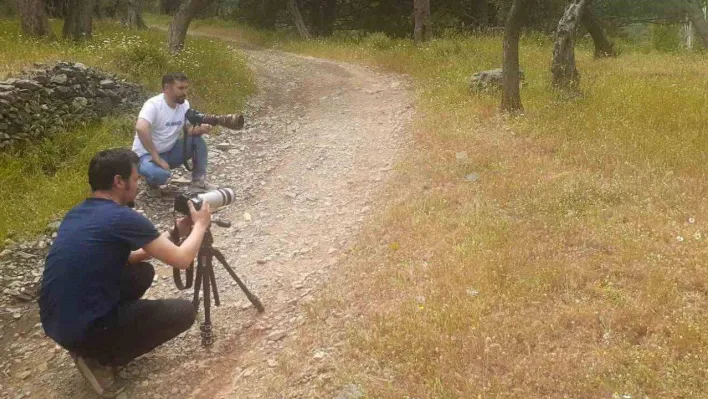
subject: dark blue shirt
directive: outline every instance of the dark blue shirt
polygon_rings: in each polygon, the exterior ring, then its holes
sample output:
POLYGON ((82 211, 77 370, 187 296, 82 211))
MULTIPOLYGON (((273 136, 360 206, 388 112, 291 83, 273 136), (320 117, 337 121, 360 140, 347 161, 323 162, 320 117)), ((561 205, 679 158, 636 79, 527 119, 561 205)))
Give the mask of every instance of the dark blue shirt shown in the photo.
POLYGON ((89 198, 69 211, 60 225, 57 237, 46 259, 39 302, 42 325, 47 335, 64 347, 80 343, 91 323, 111 312, 120 301, 120 281, 122 269, 126 266, 130 252, 146 245, 158 237, 159 233, 148 219, 131 209, 106 199, 89 198))

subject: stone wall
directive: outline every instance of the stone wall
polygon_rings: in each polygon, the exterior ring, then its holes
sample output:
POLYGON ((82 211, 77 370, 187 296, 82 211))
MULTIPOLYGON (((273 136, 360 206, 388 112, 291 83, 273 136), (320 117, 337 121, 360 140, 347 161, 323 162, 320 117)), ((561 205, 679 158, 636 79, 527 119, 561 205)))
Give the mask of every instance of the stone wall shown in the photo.
POLYGON ((34 69, 23 71, 19 76, 0 82, 0 149, 22 141, 29 141, 61 131, 74 124, 138 109, 148 96, 140 85, 121 80, 115 75, 107 74, 79 63, 60 62, 52 66, 41 64, 34 64, 34 69))

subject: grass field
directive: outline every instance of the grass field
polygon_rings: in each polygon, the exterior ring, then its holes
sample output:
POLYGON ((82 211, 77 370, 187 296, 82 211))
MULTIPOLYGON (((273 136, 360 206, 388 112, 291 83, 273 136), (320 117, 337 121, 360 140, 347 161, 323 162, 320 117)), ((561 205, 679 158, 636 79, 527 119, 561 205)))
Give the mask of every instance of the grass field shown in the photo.
MULTIPOLYGON (((577 53, 583 96, 570 101, 549 89, 550 39, 528 35, 522 40, 521 59, 527 78, 521 94, 527 112, 521 117, 508 119, 498 115, 499 94, 470 94, 466 80, 477 71, 501 66, 501 38, 453 36, 434 40, 420 48, 376 34, 363 39, 332 39, 307 42, 270 37, 261 40, 267 45, 304 54, 372 65, 413 76, 418 113, 413 151, 398 167, 398 176, 387 194, 388 207, 364 233, 343 272, 312 310, 314 318, 303 330, 302 347, 289 356, 307 362, 316 348, 338 346, 329 314, 347 314, 345 344, 338 352, 337 380, 360 384, 370 397, 462 398, 483 397, 701 397, 708 377, 708 269, 705 258, 708 247, 708 187, 705 170, 708 141, 705 118, 708 65, 704 54, 663 53, 623 46, 620 58, 594 61, 590 44, 582 40, 577 53), (480 177, 475 183, 464 180, 472 172, 480 177)), ((203 23, 196 31, 242 38, 244 31, 233 25, 203 23)))
MULTIPOLYGON (((624 44, 620 58, 593 61, 588 43, 579 44, 578 59, 583 96, 570 101, 549 89, 550 39, 529 35, 522 40, 521 58, 527 79, 522 92, 526 113, 515 119, 498 115, 499 94, 470 94, 466 80, 475 72, 501 65, 501 37, 452 36, 435 40, 420 48, 379 35, 358 39, 334 39, 303 42, 241 28, 233 24, 206 22, 194 24, 195 30, 311 55, 367 64, 413 76, 418 115, 414 124, 414 144, 386 194, 387 205, 363 233, 338 276, 311 309, 313 317, 301 331, 300 346, 290 354, 292 366, 311 360, 314 348, 337 348, 336 382, 359 384, 371 398, 569 397, 691 398, 704 396, 708 374, 708 270, 705 259, 708 251, 708 186, 704 169, 708 144, 705 123, 707 65, 705 55, 640 51, 624 44), (473 172, 480 178, 472 183, 464 178, 473 172), (330 315, 350 315, 338 320, 330 315)), ((26 205, 4 200, 3 216, 26 205)), ((77 183, 59 195, 84 187, 77 183)), ((53 192, 41 184, 37 192, 53 192)))
MULTIPOLYGON (((117 73, 130 80, 144 84, 149 94, 160 92, 160 78, 165 72, 182 71, 191 78, 190 100, 195 108, 214 113, 236 112, 242 108, 248 95, 256 89, 244 59, 237 53, 229 50, 228 45, 217 40, 193 38, 179 57, 172 57, 165 49, 165 33, 157 30, 141 31, 130 31, 113 22, 103 20, 96 23, 93 41, 81 44, 58 41, 51 42, 31 39, 21 36, 17 21, 0 20, 0 78, 6 77, 35 62, 49 62, 64 60, 79 62, 110 72, 117 73)), ((102 148, 131 145, 136 115, 116 116, 82 126, 75 126, 65 133, 45 138, 42 142, 19 146, 0 154, 0 191, 5 200, 0 203, 0 243, 9 235, 16 238, 28 238, 44 229, 49 220, 60 215, 87 195, 88 188, 86 171, 89 159, 102 148)), ((58 36, 61 25, 55 21, 52 25, 58 36)))

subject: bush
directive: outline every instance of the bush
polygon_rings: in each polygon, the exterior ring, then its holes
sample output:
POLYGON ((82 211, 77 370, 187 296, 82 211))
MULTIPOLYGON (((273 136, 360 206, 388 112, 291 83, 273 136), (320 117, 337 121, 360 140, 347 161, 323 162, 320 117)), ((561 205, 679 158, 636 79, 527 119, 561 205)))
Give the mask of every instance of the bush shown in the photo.
POLYGON ((138 45, 118 48, 113 57, 117 70, 127 74, 135 80, 141 80, 154 74, 154 71, 163 71, 168 69, 169 61, 169 55, 164 46, 156 46, 152 44, 144 42, 137 42, 138 45))
POLYGON ((392 48, 394 45, 394 40, 385 34, 381 32, 377 32, 366 36, 362 43, 366 46, 378 50, 384 50, 392 48))
POLYGON ((654 25, 651 29, 651 36, 652 46, 654 50, 669 52, 680 50, 680 36, 679 32, 680 28, 678 25, 654 25))

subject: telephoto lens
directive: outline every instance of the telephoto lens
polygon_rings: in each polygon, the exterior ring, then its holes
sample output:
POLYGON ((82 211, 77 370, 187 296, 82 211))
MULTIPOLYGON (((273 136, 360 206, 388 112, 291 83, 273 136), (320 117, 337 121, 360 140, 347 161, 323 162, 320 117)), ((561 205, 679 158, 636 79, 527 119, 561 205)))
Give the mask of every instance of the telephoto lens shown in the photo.
MULTIPOLYGON (((234 198, 234 193, 232 189, 227 188, 225 189, 218 189, 211 191, 205 193, 197 194, 197 197, 203 201, 209 203, 211 210, 215 210, 221 207, 230 205, 234 198)), ((196 209, 196 203, 195 206, 196 209)))
POLYGON ((233 190, 228 188, 223 188, 197 194, 191 193, 182 194, 175 198, 174 210, 188 216, 190 213, 188 202, 192 202, 196 210, 199 210, 204 202, 209 203, 211 211, 215 211, 219 208, 230 205, 233 201, 235 197, 233 190))

